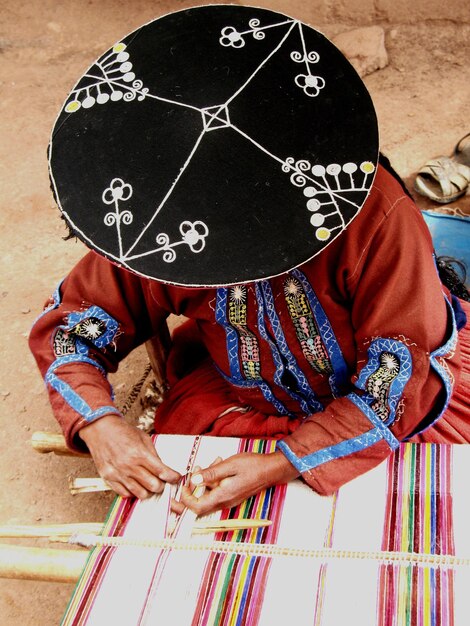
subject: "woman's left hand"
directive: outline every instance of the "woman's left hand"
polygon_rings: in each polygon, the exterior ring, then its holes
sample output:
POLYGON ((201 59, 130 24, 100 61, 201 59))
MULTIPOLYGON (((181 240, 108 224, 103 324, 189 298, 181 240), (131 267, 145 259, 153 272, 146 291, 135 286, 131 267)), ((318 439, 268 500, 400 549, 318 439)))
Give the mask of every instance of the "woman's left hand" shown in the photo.
POLYGON ((242 453, 232 456, 225 460, 221 460, 204 469, 198 470, 193 474, 190 484, 182 489, 181 504, 189 508, 200 516, 213 511, 238 505, 249 497, 272 485, 286 483, 300 475, 294 467, 280 451, 269 454, 242 453), (199 497, 193 491, 200 486, 205 486, 204 493, 199 497))

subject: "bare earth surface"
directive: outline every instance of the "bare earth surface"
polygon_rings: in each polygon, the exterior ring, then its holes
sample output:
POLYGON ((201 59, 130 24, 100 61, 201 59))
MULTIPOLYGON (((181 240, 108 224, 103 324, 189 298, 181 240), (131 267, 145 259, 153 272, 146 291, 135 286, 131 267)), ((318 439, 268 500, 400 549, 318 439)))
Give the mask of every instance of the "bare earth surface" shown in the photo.
MULTIPOLYGON (((1 279, 0 294, 2 317, 0 380, 0 524, 102 521, 111 501, 110 494, 69 496, 67 480, 70 475, 94 476, 91 460, 36 454, 28 441, 35 430, 57 431, 42 383, 26 343, 30 327, 53 288, 85 250, 81 243, 62 241, 65 231, 49 191, 46 152, 50 130, 63 100, 78 77, 101 52, 142 23, 183 4, 137 2, 124 4, 120 2, 31 2, 0 0, 0 81, 1 178, 0 213, 1 279)), ((412 182, 414 173, 428 158, 451 153, 456 141, 470 129, 469 25, 434 20, 412 25, 379 23, 385 30, 390 65, 364 78, 378 111, 382 148, 406 182, 412 182)), ((24 626, 58 624, 72 590, 73 585, 0 579, 0 626, 24 626)), ((140 376, 147 359, 142 349, 131 356, 114 379, 119 401, 140 376)), ((316 25, 329 36, 362 24, 316 25)), ((468 196, 452 204, 470 212, 470 200, 468 196)), ((421 208, 433 206, 418 196, 421 208)), ((364 25, 371 25, 370 16, 365 16, 364 25)))

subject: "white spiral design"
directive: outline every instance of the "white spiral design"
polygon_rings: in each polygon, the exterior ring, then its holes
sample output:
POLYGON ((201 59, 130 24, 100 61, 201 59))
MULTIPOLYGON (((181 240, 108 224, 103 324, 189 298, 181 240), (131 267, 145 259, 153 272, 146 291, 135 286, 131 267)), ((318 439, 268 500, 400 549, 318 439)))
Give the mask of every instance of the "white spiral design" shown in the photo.
POLYGON ((173 262, 176 258, 176 254, 174 250, 170 248, 165 251, 162 257, 163 261, 167 263, 169 263, 173 262))
POLYGON ((160 246, 165 247, 169 246, 169 236, 165 233, 161 233, 157 235, 156 239, 156 243, 160 246))
POLYGON ((124 210, 120 215, 120 220, 126 225, 128 225, 132 223, 133 219, 133 214, 128 210, 124 210))
POLYGON ((104 222, 106 226, 111 226, 115 225, 117 221, 117 217, 115 213, 110 212, 106 214, 104 218, 104 222))

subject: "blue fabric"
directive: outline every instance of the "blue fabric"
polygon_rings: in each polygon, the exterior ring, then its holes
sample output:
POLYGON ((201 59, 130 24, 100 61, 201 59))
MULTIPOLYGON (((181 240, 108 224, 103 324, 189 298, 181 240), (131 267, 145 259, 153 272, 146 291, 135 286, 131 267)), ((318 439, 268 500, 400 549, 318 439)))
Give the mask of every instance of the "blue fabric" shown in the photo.
POLYGON ((67 326, 61 327, 69 331, 73 331, 74 327, 81 322, 95 318, 104 323, 105 325, 105 331, 99 334, 99 336, 86 338, 87 340, 94 344, 97 348, 104 348, 113 341, 119 326, 117 321, 109 315, 106 311, 95 305, 94 305, 84 311, 75 311, 70 313, 67 318, 67 326))
POLYGON ((456 326, 458 331, 465 327, 467 320, 467 316, 462 307, 459 298, 452 294, 452 298, 451 302, 456 322, 456 326))
POLYGON ((217 288, 216 309, 216 322, 224 328, 226 335, 226 340, 227 352, 231 374, 229 377, 217 367, 220 374, 231 384, 236 386, 249 388, 258 387, 267 401, 271 403, 280 415, 293 416, 281 401, 276 398, 270 387, 262 378, 258 378, 249 380, 245 378, 240 367, 239 354, 239 337, 237 331, 230 323, 227 316, 228 288, 217 288))
POLYGON ((445 365, 445 357, 451 355, 455 350, 458 338, 458 332, 454 310, 450 302, 446 299, 448 313, 451 324, 451 330, 449 338, 438 348, 430 353, 430 362, 431 366, 441 379, 443 384, 443 392, 440 396, 440 401, 436 402, 432 410, 412 432, 406 437, 405 441, 417 434, 424 432, 429 428, 443 415, 449 404, 453 389, 453 379, 449 371, 445 365))
POLYGON ((319 450, 303 457, 296 456, 285 441, 278 441, 276 448, 280 450, 297 470, 301 473, 311 470, 327 462, 344 457, 363 450, 373 445, 382 439, 382 433, 377 427, 367 432, 356 437, 319 450))
MULTIPOLYGON (((388 418, 384 423, 389 426, 395 419, 396 410, 404 389, 412 374, 412 360, 410 352, 407 346, 402 342, 394 339, 386 338, 376 338, 370 345, 368 349, 368 361, 361 371, 357 381, 355 385, 362 390, 366 390, 369 377, 376 372, 380 365, 379 358, 384 351, 392 354, 399 360, 399 371, 396 377, 392 382, 388 390, 387 399, 389 414, 388 418)), ((361 398, 370 405, 375 402, 376 398, 369 393, 365 393, 361 398)))
POLYGON ((292 397, 299 402, 302 410, 306 415, 323 410, 323 406, 309 384, 307 378, 299 366, 287 343, 280 321, 274 306, 274 297, 268 280, 255 285, 258 308, 258 328, 262 337, 269 345, 276 368, 274 379, 277 385, 292 397), (298 388, 299 393, 294 392, 283 384, 282 375, 286 367, 282 357, 287 361, 287 368, 295 380, 298 388), (267 331, 264 320, 266 312, 275 337, 275 341, 271 340, 267 331))
POLYGON ((33 325, 46 314, 52 310, 56 309, 60 305, 61 301, 61 297, 60 288, 63 282, 63 279, 58 285, 52 295, 53 302, 43 310, 35 320, 33 325))
MULTIPOLYGON (((437 256, 443 255, 452 257, 462 262, 470 270, 470 218, 464 217, 441 214, 433 211, 421 211, 425 221, 430 231, 437 256)), ((470 272, 467 275, 466 286, 470 289, 470 272)))
POLYGON ((76 392, 64 381, 59 378, 55 373, 58 368, 69 363, 77 362, 81 362, 89 364, 93 366, 106 376, 104 368, 95 361, 84 354, 73 354, 60 357, 53 362, 46 373, 45 380, 46 384, 50 385, 56 392, 60 394, 67 404, 89 423, 106 414, 112 414, 121 415, 115 406, 110 406, 101 407, 93 411, 83 398, 76 392))
POLYGON ((399 442, 395 437, 390 430, 380 419, 367 403, 360 397, 354 393, 351 393, 346 396, 369 420, 381 433, 383 439, 387 442, 391 449, 395 449, 399 446, 399 442))
POLYGON ((78 394, 64 381, 55 375, 53 374, 48 377, 47 383, 56 391, 60 394, 67 404, 83 418, 88 422, 91 422, 107 414, 112 414, 121 415, 115 406, 106 406, 93 410, 91 408, 79 394, 78 394))

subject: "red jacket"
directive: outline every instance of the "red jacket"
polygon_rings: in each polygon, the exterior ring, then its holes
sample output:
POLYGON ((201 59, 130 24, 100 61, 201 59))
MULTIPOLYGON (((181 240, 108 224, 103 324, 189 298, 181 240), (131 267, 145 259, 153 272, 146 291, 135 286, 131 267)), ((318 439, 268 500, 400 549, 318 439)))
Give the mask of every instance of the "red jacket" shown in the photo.
POLYGON ((174 287, 139 277, 89 252, 64 280, 31 332, 30 345, 48 386, 53 409, 71 447, 78 429, 103 415, 116 412, 106 376, 135 347, 158 332, 170 312, 194 319, 215 367, 205 364, 190 384, 183 383, 162 413, 162 428, 175 433, 198 428, 213 434, 280 437, 278 446, 317 492, 328 493, 382 461, 405 438, 428 427, 444 412, 461 365, 454 314, 436 272, 431 238, 419 211, 390 174, 379 168, 372 191, 361 212, 341 235, 318 256, 288 274, 245 286, 214 289, 174 287), (191 390, 206 403, 197 415, 188 420, 180 401, 191 390))

